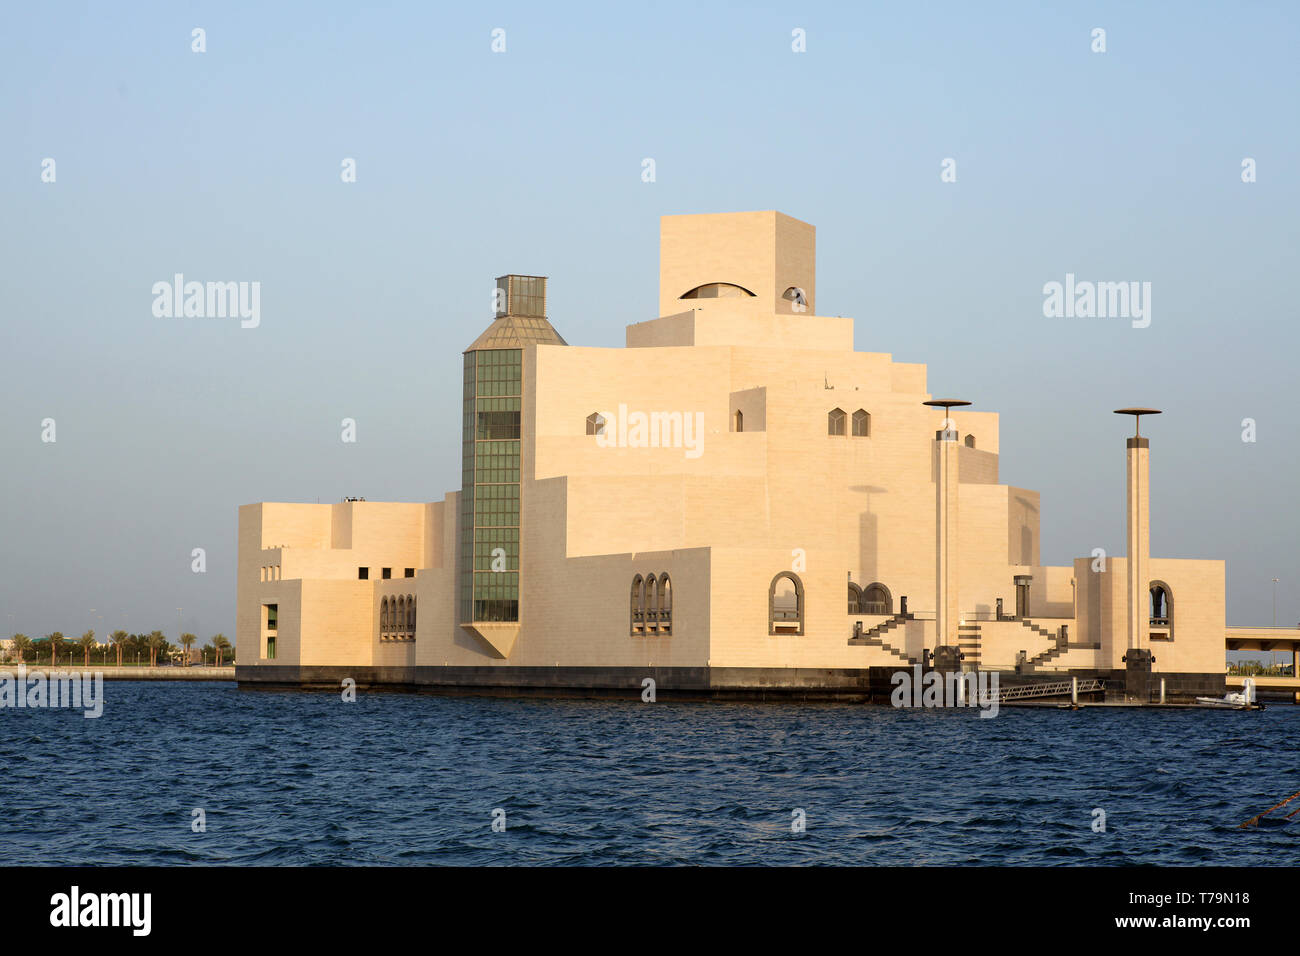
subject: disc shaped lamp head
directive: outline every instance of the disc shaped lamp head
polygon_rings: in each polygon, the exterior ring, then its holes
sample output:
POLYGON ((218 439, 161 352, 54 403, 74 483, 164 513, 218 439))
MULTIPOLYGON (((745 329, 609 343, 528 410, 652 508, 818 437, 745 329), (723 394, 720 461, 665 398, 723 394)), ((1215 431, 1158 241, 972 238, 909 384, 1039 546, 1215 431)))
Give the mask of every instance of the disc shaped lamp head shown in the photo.
POLYGON ((1157 415, 1162 413, 1161 410, 1139 407, 1131 407, 1114 410, 1114 414, 1124 414, 1133 416, 1135 420, 1135 437, 1140 437, 1140 418, 1144 415, 1157 415))

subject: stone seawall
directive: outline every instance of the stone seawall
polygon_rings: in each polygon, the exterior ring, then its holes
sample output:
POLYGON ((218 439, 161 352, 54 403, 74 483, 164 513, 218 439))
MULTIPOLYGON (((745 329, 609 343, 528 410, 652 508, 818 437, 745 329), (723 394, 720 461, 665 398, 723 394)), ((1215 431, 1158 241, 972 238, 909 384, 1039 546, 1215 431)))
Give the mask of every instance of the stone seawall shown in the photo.
MULTIPOLYGON (((461 695, 522 696, 640 699, 646 678, 653 679, 657 699, 801 700, 890 702, 896 672, 913 670, 905 665, 850 669, 804 668, 653 667, 382 666, 264 665, 238 665, 234 671, 241 688, 286 687, 339 691, 346 679, 354 680, 357 687, 461 695)), ((1223 695, 1223 674, 1165 674, 1170 699, 1189 699, 1193 694, 1223 695)), ((1122 693, 1125 673, 1108 671, 1071 671, 1028 675, 1000 672, 1000 686, 1066 680, 1072 676, 1106 679, 1108 693, 1114 688, 1122 693)))
MULTIPOLYGON (((146 666, 136 667, 98 666, 36 665, 25 665, 25 672, 29 677, 37 673, 48 675, 57 674, 102 675, 103 680, 180 681, 204 680, 211 681, 229 681, 237 679, 235 666, 150 667, 146 666)), ((0 674, 17 675, 19 664, 1 664, 0 674)))

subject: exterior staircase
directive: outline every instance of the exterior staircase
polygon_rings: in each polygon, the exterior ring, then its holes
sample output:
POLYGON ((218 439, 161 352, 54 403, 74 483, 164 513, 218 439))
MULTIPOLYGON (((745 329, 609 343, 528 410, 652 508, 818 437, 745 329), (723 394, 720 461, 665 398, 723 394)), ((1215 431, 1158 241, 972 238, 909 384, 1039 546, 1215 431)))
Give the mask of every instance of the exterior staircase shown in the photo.
POLYGON ((1058 633, 1054 633, 1033 623, 1022 618, 1020 623, 1035 633, 1046 637, 1053 642, 1053 646, 1025 662, 1028 670, 1048 663, 1063 654, 1068 648, 1068 642, 1058 633))
POLYGON ((855 625, 855 634, 847 641, 850 646, 873 646, 881 648, 899 660, 910 665, 916 665, 918 661, 884 640, 882 636, 902 624, 914 619, 914 615, 910 613, 900 613, 864 632, 858 630, 859 625, 855 625))
POLYGON ((1021 624, 1038 634, 1044 636, 1053 642, 1053 646, 1047 650, 1029 659, 1026 663, 1026 669, 1030 670, 1053 661, 1070 649, 1100 649, 1100 643, 1077 642, 1072 644, 1068 638, 1068 633, 1053 632, 1041 627, 1026 619, 1021 619, 1021 624))

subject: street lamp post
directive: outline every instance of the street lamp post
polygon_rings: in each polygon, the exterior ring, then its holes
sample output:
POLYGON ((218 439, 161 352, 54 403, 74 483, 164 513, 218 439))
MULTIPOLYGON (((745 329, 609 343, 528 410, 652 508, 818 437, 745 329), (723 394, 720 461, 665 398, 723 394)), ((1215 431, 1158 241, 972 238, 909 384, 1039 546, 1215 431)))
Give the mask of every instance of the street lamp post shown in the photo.
MULTIPOLYGON (((1278 578, 1274 577, 1272 580, 1273 588, 1272 602, 1273 608, 1273 626, 1277 627, 1277 601, 1276 603, 1278 578)), ((1271 663, 1276 668, 1276 650, 1271 650, 1271 663)))

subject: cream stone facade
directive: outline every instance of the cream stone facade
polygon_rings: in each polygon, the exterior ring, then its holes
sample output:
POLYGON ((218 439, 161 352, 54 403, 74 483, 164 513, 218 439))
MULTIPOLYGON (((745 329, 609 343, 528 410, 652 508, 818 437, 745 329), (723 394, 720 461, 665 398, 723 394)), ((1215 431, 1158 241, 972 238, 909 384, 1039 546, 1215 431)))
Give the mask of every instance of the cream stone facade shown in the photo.
POLYGON ((662 218, 659 317, 627 327, 625 349, 568 346, 545 317, 545 278, 502 276, 497 317, 466 353, 462 489, 432 503, 250 504, 239 509, 238 678, 250 682, 322 683, 350 674, 369 682, 597 692, 636 689, 653 676, 660 691, 865 694, 898 668, 956 660, 962 669, 1114 675, 1145 652, 1152 673, 1222 687, 1225 658, 1224 563, 1149 557, 1148 445, 1128 449, 1128 492, 1116 444, 1095 454, 1114 463, 1115 507, 1129 509, 1131 556, 1083 556, 1064 568, 1040 565, 1040 494, 999 481, 999 416, 989 411, 933 408, 924 365, 896 362, 889 354, 853 351, 853 319, 816 315, 815 228, 775 211, 662 218))

